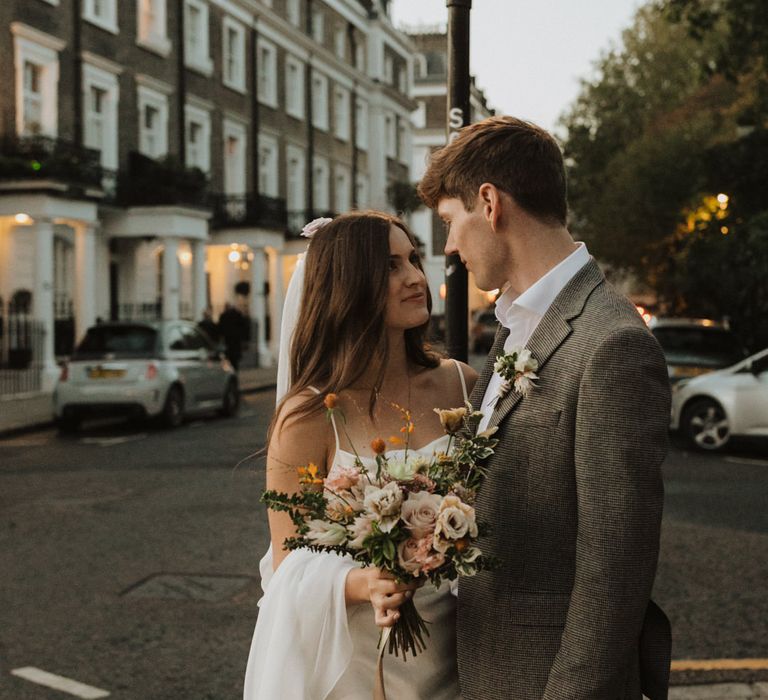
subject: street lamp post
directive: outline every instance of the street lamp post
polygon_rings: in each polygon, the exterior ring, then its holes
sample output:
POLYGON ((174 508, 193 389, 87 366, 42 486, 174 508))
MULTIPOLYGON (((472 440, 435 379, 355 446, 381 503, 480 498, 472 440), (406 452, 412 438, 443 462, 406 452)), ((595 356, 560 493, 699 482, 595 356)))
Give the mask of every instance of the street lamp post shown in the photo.
MULTIPOLYGON (((460 129, 470 123, 470 101, 469 36, 471 0, 445 0, 448 11, 448 42, 447 139, 449 143, 457 136, 460 129)), ((448 255, 445 262, 446 288, 446 348, 450 357, 466 362, 468 358, 468 280, 467 271, 458 255, 448 255)))

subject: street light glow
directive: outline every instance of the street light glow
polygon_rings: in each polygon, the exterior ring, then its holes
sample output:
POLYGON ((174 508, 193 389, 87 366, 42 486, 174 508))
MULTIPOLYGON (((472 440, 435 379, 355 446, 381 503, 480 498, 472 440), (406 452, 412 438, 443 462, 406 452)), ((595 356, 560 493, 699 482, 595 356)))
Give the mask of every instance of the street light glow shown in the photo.
POLYGON ((28 214, 24 213, 19 213, 14 216, 16 223, 21 224, 28 224, 32 223, 32 218, 28 214))
POLYGON ((239 251, 237 250, 232 250, 228 255, 229 262, 236 263, 241 260, 241 255, 239 251))
POLYGON ((723 193, 719 193, 716 198, 721 209, 727 208, 729 201, 729 196, 723 193))

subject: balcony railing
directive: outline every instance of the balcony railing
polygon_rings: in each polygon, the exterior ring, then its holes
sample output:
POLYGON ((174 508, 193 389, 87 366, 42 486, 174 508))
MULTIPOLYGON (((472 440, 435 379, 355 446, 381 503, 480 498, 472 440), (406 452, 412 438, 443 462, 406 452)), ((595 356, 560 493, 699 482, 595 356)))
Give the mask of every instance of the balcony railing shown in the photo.
POLYGON ((56 181, 75 188, 101 188, 103 175, 98 151, 75 145, 62 139, 40 136, 6 136, 0 142, 0 183, 12 181, 56 181))
POLYGON ((118 172, 115 199, 117 204, 128 206, 141 206, 180 205, 204 206, 207 195, 207 179, 204 173, 196 168, 184 168, 172 157, 156 160, 137 152, 130 152, 127 167, 118 172))
POLYGON ((219 194, 211 196, 209 200, 214 211, 213 226, 217 228, 252 226, 260 226, 284 230, 288 227, 288 220, 285 200, 261 195, 237 195, 219 194))

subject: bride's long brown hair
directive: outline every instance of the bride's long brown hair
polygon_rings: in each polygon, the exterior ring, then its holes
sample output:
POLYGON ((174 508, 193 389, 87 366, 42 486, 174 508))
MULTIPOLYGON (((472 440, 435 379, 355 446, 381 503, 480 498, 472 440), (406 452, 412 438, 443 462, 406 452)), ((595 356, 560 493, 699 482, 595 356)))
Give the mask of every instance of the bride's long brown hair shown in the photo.
MULTIPOLYGON (((320 390, 289 415, 309 415, 322 407, 325 394, 339 392, 352 386, 366 373, 373 369, 374 384, 371 388, 369 411, 372 416, 389 357, 388 338, 385 320, 389 281, 390 229, 392 225, 402 230, 416 249, 417 241, 405 224, 395 217, 380 211, 345 213, 322 227, 310 241, 305 261, 306 267, 301 306, 290 350, 291 388, 278 406, 270 430, 270 435, 285 401, 311 387, 320 390)), ((430 321, 404 332, 407 359, 418 367, 433 368, 439 365, 439 356, 424 345, 430 321)), ((427 287, 427 308, 431 313, 432 301, 427 287)), ((417 266, 423 270, 420 258, 417 266)))

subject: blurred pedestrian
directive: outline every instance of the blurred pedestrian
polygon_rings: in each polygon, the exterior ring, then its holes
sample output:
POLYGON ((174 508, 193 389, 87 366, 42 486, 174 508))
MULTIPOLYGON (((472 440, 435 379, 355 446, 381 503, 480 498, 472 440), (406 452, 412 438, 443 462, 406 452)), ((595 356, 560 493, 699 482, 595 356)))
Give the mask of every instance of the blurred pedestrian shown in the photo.
POLYGON ((248 321, 244 314, 234 306, 227 303, 223 312, 219 317, 218 326, 218 330, 225 345, 225 355, 237 372, 243 350, 243 343, 247 340, 248 332, 248 321))

